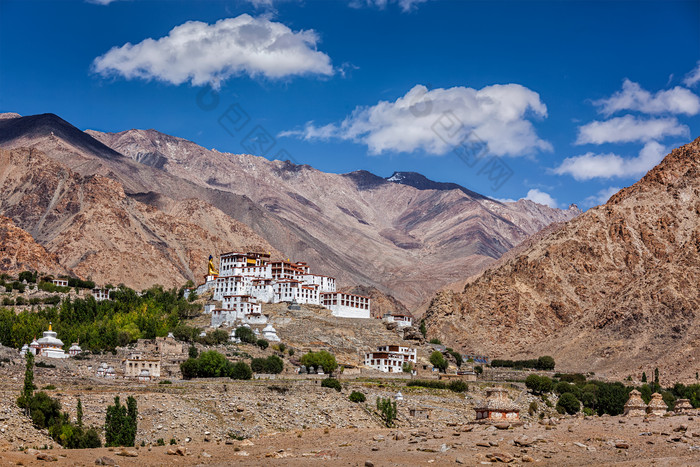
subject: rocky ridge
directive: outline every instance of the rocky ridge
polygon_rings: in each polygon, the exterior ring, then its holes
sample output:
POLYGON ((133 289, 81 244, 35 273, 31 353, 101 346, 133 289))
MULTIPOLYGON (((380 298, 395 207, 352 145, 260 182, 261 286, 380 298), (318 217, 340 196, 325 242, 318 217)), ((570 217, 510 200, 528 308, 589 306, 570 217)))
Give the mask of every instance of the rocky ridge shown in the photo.
POLYGON ((603 373, 618 377, 634 376, 657 367, 661 370, 662 382, 693 381, 700 366, 697 351, 700 346, 700 225, 700 143, 700 139, 673 151, 637 183, 613 196, 605 205, 594 208, 550 233, 498 267, 488 270, 466 285, 462 292, 442 291, 435 296, 426 314, 430 337, 434 336, 455 347, 496 357, 511 358, 553 355, 562 370, 603 373))

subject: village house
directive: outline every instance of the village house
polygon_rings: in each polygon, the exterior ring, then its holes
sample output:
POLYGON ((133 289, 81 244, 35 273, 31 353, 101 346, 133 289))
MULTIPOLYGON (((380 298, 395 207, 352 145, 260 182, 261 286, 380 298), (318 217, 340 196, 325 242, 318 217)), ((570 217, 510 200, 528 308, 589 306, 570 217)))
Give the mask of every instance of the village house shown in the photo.
POLYGON ((476 420, 501 421, 513 421, 519 419, 519 408, 508 398, 507 390, 501 387, 491 387, 486 390, 486 399, 482 404, 475 407, 476 415, 476 420))
POLYGON ((421 408, 410 408, 409 410, 409 414, 410 416, 418 419, 429 420, 432 412, 432 408, 423 407, 419 407, 421 408))
POLYGON ((383 320, 387 323, 396 323, 398 327, 408 327, 412 326, 413 322, 412 316, 398 313, 387 313, 383 315, 383 320))
POLYGON ((641 397, 641 393, 635 389, 630 392, 628 401, 624 404, 624 411, 623 415, 628 416, 645 416, 647 409, 647 405, 641 397))
POLYGON ((161 370, 160 372, 161 362, 160 358, 148 358, 139 353, 135 353, 124 359, 122 363, 124 367, 124 378, 139 378, 146 375, 143 371, 147 371, 149 379, 153 379, 160 378, 161 370))
POLYGON ((68 280, 66 279, 55 279, 51 281, 54 285, 64 287, 68 287, 68 280))
POLYGON ((403 365, 406 363, 416 364, 417 350, 396 345, 378 346, 377 351, 365 353, 364 362, 365 365, 383 372, 399 373, 403 371, 403 365))
POLYGON ((110 300, 111 299, 110 294, 110 290, 97 287, 93 289, 92 290, 92 295, 96 301, 110 300))
POLYGON ((349 318, 370 318, 370 301, 369 297, 337 292, 335 279, 328 276, 312 274, 306 262, 270 261, 270 254, 231 252, 220 255, 219 268, 215 270, 211 256, 205 282, 196 289, 196 294, 201 294, 209 290, 213 291, 212 301, 205 306, 205 311, 211 314, 211 327, 232 326, 239 323, 256 324, 266 324, 266 318, 261 312, 260 303, 278 303, 285 302, 323 306, 331 310, 334 316, 349 318))

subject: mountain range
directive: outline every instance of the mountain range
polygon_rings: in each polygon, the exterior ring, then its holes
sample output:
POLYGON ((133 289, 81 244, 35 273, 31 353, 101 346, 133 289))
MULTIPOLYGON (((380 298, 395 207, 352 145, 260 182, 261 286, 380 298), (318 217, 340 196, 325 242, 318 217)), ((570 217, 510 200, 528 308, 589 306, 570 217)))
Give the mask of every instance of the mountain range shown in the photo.
POLYGON ((399 172, 386 179, 364 171, 341 174, 324 173, 311 167, 244 154, 223 153, 155 130, 132 130, 116 133, 82 131, 52 113, 23 117, 14 114, 0 115, 0 145, 3 163, 0 168, 1 212, 58 258, 62 266, 99 282, 123 283, 138 288, 157 283, 169 287, 182 285, 186 280, 201 281, 208 255, 241 249, 272 252, 273 257, 307 261, 315 272, 337 277, 341 285, 372 287, 395 296, 411 310, 430 299, 438 288, 481 271, 513 247, 550 224, 571 220, 581 212, 574 206, 562 211, 526 200, 504 203, 476 193, 458 185, 434 182, 417 173, 399 172))
POLYGON ((700 200, 700 142, 699 138, 691 143, 674 150, 638 182, 618 192, 605 204, 591 209, 563 225, 552 226, 524 242, 475 278, 468 281, 462 291, 443 290, 434 297, 425 315, 430 337, 440 338, 446 344, 480 354, 516 359, 553 355, 563 371, 593 371, 600 376, 640 379, 642 372, 653 374, 654 367, 660 369, 662 384, 672 384, 677 381, 695 382, 700 368, 700 200))

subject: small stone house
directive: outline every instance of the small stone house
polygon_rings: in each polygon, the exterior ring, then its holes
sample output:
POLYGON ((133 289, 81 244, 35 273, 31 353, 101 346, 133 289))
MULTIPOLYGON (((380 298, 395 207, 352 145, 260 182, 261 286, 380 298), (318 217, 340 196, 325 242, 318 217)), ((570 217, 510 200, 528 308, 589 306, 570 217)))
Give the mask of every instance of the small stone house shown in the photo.
POLYGON ((647 413, 659 416, 663 416, 667 412, 668 406, 663 400, 662 395, 659 393, 652 394, 652 398, 649 403, 647 409, 647 413))
POLYGON ((419 408, 413 408, 409 409, 409 412, 410 416, 418 419, 422 419, 426 420, 430 419, 431 414, 432 410, 431 408, 423 407, 419 408))
POLYGON ((506 389, 501 387, 491 387, 486 390, 486 399, 482 404, 475 407, 476 415, 476 420, 511 421, 519 420, 519 413, 520 409, 509 399, 506 389))
POLYGON ((647 404, 642 400, 640 392, 636 390, 632 390, 629 394, 629 398, 624 407, 624 416, 642 416, 646 415, 647 408, 647 404))

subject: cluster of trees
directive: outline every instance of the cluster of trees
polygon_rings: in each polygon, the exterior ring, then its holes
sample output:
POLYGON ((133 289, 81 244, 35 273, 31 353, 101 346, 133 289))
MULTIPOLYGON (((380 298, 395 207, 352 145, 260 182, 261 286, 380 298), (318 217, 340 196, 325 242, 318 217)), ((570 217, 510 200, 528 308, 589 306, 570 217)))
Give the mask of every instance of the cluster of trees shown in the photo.
POLYGON ((325 374, 330 374, 337 369, 338 365, 336 361, 335 356, 324 350, 316 352, 309 352, 301 357, 300 363, 309 369, 313 368, 315 373, 320 368, 322 368, 325 374))
POLYGON ((121 287, 111 292, 112 299, 98 302, 91 295, 85 299, 66 299, 57 307, 49 307, 35 311, 26 310, 16 314, 13 310, 0 309, 0 343, 6 346, 18 348, 27 343, 47 329, 49 322, 53 322, 54 331, 58 332, 64 342, 80 342, 83 349, 95 352, 109 350, 134 342, 140 338, 153 338, 167 335, 168 331, 175 329, 180 320, 191 315, 193 309, 197 308, 182 297, 182 290, 165 290, 157 286, 143 292, 141 296, 131 289, 121 287))
POLYGON ((78 398, 77 413, 77 423, 73 425, 68 414, 61 411, 61 405, 59 401, 50 397, 47 393, 42 391, 35 393, 34 376, 34 357, 32 353, 27 353, 26 369, 23 390, 17 401, 17 405, 24 410, 26 415, 30 417, 34 426, 40 429, 47 429, 52 439, 64 447, 73 449, 101 447, 101 440, 96 428, 84 428, 82 419, 83 413, 81 402, 78 398))
POLYGON ((384 421, 387 427, 392 427, 395 420, 397 416, 397 406, 396 401, 393 401, 389 398, 385 398, 377 397, 376 402, 377 409, 381 417, 384 421))
POLYGON ((649 384, 644 384, 638 387, 626 386, 620 382, 611 383, 593 380, 589 381, 582 374, 562 375, 554 379, 547 377, 532 374, 525 381, 527 387, 534 393, 546 398, 546 393, 554 393, 559 395, 557 410, 563 413, 573 414, 582 411, 588 415, 599 414, 619 415, 623 413, 625 404, 632 389, 636 389, 641 392, 643 400, 647 403, 651 400, 651 395, 655 392, 659 392, 671 410, 677 398, 688 398, 694 407, 700 407, 700 384, 686 386, 678 383, 672 389, 664 389, 656 382, 649 384))
POLYGON ((120 400, 117 395, 114 399, 114 405, 108 406, 105 419, 105 441, 106 446, 114 447, 119 446, 134 446, 137 429, 137 419, 138 413, 136 400, 131 396, 128 397, 126 406, 120 404, 120 400))
POLYGON ((2 306, 19 306, 28 305, 35 306, 43 304, 46 305, 58 305, 61 301, 61 297, 57 295, 53 295, 41 298, 35 297, 28 299, 19 295, 15 300, 11 297, 3 297, 2 306))
POLYGON ((253 372, 258 373, 274 374, 278 374, 282 372, 284 367, 284 364, 282 359, 276 355, 271 355, 266 358, 253 358, 251 362, 251 368, 253 372))
POLYGON ((491 361, 491 367, 499 367, 519 369, 525 369, 523 368, 542 370, 553 370, 555 367, 555 360, 550 356, 542 356, 537 359, 521 360, 513 360, 495 359, 491 361))
POLYGON ((245 380, 251 379, 253 373, 251 367, 246 363, 242 361, 234 363, 230 361, 222 354, 213 350, 203 352, 196 358, 191 357, 180 365, 181 371, 184 379, 199 378, 224 377, 228 377, 232 379, 245 380))

